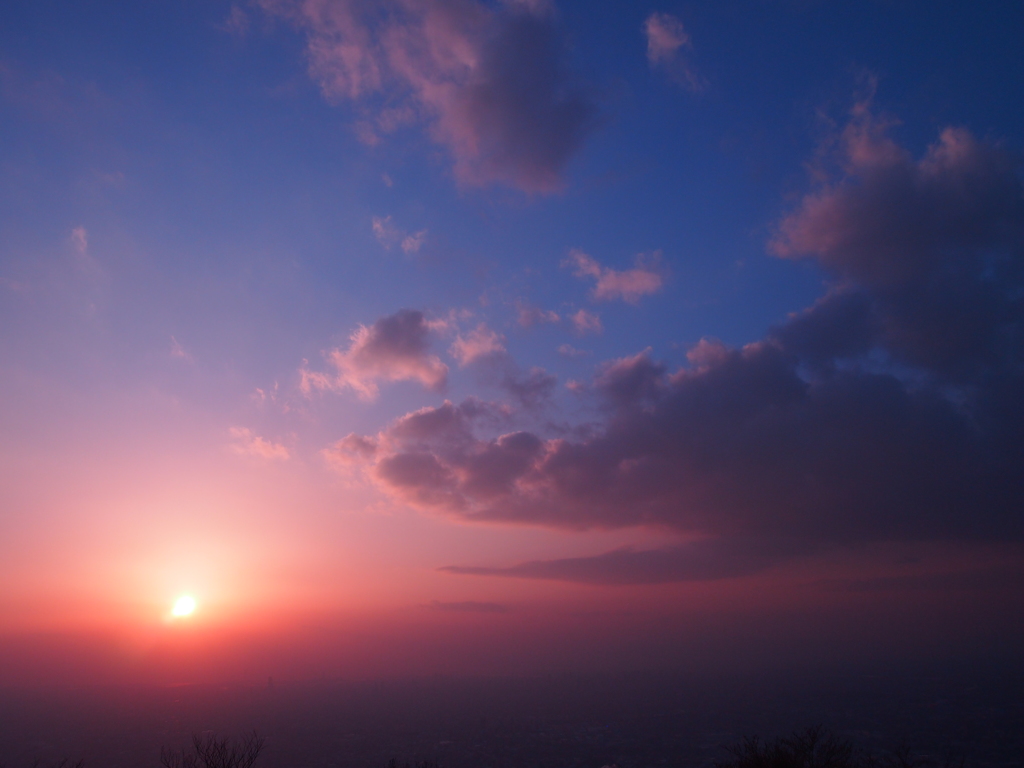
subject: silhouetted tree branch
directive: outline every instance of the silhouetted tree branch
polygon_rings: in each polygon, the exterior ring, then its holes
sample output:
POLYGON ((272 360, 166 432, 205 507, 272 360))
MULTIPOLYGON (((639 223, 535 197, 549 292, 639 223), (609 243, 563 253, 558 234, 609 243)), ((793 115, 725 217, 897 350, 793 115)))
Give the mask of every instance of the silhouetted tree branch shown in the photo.
POLYGON ((264 738, 255 732, 237 742, 219 738, 215 734, 206 735, 192 734, 192 749, 173 750, 166 748, 161 748, 161 763, 164 768, 251 768, 264 747, 264 738))

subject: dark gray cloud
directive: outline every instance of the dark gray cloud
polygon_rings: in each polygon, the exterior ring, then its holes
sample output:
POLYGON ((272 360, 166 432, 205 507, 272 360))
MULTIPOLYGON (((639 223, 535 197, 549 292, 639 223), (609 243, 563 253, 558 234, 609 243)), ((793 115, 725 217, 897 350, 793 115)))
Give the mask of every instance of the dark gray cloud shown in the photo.
POLYGON ((706 581, 745 576, 762 571, 787 558, 806 551, 806 545, 792 541, 711 539, 667 548, 651 550, 618 549, 597 556, 529 561, 505 568, 470 566, 447 566, 438 570, 454 574, 550 580, 614 585, 663 583, 686 581, 706 581))

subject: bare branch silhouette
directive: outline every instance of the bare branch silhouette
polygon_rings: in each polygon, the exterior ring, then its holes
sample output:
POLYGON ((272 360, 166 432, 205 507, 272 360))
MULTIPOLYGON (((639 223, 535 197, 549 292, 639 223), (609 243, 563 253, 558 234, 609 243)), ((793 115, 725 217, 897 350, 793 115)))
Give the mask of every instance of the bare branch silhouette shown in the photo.
POLYGON ((219 738, 214 734, 192 734, 192 749, 175 750, 167 748, 161 748, 161 765, 165 768, 251 768, 262 751, 265 743, 264 738, 254 731, 239 741, 234 741, 224 738, 219 738))

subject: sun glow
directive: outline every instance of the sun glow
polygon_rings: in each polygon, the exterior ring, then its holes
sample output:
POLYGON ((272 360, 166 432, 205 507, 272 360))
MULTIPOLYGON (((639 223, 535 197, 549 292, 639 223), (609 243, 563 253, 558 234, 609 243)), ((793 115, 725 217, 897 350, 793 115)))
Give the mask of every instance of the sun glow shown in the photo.
POLYGON ((179 597, 173 606, 172 613, 173 617, 185 617, 190 615, 196 610, 196 601, 190 596, 186 596, 179 597))

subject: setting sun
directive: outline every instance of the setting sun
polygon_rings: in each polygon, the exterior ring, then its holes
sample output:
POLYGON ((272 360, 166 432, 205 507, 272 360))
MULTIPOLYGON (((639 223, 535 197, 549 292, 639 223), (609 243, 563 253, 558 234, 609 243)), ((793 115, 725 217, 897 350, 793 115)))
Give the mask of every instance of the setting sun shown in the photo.
POLYGON ((176 617, 183 617, 191 615, 195 611, 196 605, 196 601, 191 596, 182 596, 176 601, 172 610, 172 615, 176 617))

